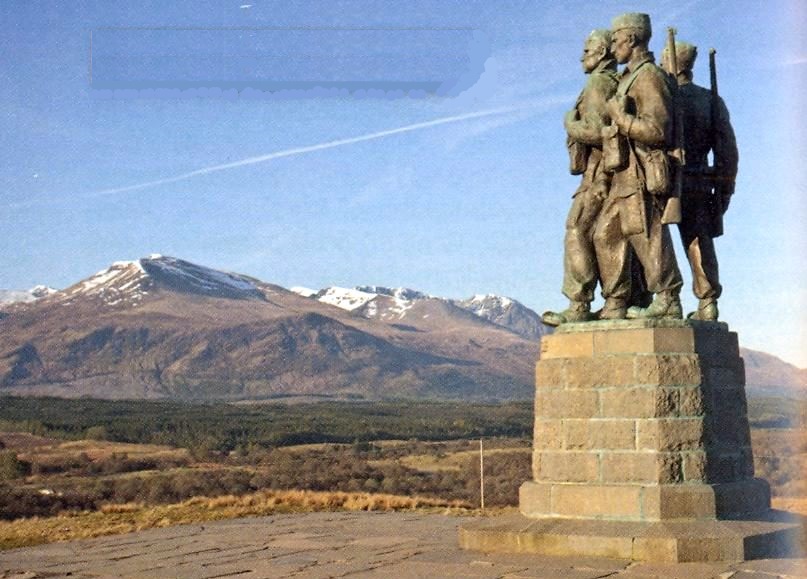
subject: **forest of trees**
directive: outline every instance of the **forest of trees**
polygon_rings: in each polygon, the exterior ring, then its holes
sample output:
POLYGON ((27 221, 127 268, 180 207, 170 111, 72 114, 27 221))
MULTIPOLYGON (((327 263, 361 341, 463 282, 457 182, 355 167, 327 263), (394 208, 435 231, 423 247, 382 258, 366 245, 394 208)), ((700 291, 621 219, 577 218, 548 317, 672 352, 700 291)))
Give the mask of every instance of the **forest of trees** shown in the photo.
POLYGON ((21 431, 44 436, 68 439, 92 438, 121 442, 161 444, 192 449, 197 448, 226 452, 249 446, 272 447, 325 442, 338 443, 394 439, 445 440, 485 437, 530 437, 532 429, 532 403, 497 404, 418 402, 325 402, 301 404, 278 403, 247 405, 220 403, 195 404, 165 401, 114 401, 87 399, 0 397, 0 431, 21 431))
MULTIPOLYGON (((0 397, 0 519, 52 515, 64 510, 96 510, 109 503, 165 504, 196 496, 241 495, 265 489, 298 489, 320 491, 354 491, 430 497, 479 505, 478 438, 485 437, 488 453, 485 460, 486 505, 493 506, 516 505, 519 484, 530 478, 532 405, 520 403, 494 405, 422 402, 278 404, 244 405, 0 397), (40 453, 3 447, 3 433, 22 432, 44 437, 56 451, 40 453), (138 453, 98 450, 119 447, 105 442, 166 445, 138 453), (98 441, 94 452, 60 450, 60 441, 89 440, 98 441)), ((773 399, 749 400, 757 474, 771 481, 775 495, 806 496, 807 447, 804 425, 806 403, 773 399)))

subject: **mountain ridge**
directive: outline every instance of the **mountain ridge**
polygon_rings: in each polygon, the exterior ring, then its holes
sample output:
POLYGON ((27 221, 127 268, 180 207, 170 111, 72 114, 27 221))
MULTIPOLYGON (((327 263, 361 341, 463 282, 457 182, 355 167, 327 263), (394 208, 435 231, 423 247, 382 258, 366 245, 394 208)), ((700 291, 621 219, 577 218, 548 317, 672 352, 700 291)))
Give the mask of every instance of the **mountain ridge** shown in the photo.
MULTIPOLYGON (((414 289, 364 285, 353 288, 288 289, 241 274, 219 271, 169 256, 154 255, 134 261, 120 261, 59 292, 43 291, 39 297, 0 306, 0 392, 72 396, 225 399, 257 398, 286 395, 347 396, 368 398, 409 397, 490 400, 532 397, 533 364, 538 354, 538 342, 546 330, 535 312, 513 299, 484 293, 460 300, 432 296, 414 289)), ((806 396, 807 372, 768 354, 743 348, 749 395, 806 396)))

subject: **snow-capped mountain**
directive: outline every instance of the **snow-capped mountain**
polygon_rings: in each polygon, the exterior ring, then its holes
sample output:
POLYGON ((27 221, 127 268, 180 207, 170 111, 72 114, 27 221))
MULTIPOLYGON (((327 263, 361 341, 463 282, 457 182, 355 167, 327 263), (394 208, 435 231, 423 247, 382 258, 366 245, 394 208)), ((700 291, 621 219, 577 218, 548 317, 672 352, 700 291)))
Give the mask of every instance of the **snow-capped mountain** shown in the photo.
POLYGON ((37 285, 29 290, 0 290, 0 305, 22 302, 25 303, 32 302, 57 292, 57 290, 44 285, 37 285))
POLYGON ((329 287, 312 294, 313 290, 306 290, 306 294, 298 291, 302 295, 312 295, 321 302, 333 305, 369 319, 376 319, 381 321, 400 323, 413 316, 425 319, 431 315, 422 303, 420 307, 414 308, 417 303, 434 300, 455 306, 489 322, 508 329, 530 340, 539 340, 546 331, 538 315, 533 311, 514 299, 491 294, 474 296, 464 300, 459 300, 437 297, 409 288, 393 288, 371 285, 366 285, 353 288, 329 287))
MULTIPOLYGON (((76 396, 131 398, 255 399, 281 395, 347 396, 374 399, 389 397, 422 397, 448 399, 530 399, 533 394, 533 371, 539 348, 536 339, 542 333, 537 314, 510 298, 481 294, 465 300, 440 299, 411 289, 374 286, 291 291, 244 275, 223 272, 171 257, 154 255, 134 261, 118 262, 60 292, 37 289, 38 299, 2 307, 0 318, 0 394, 76 396)), ((744 350, 750 392, 757 386, 780 386, 795 396, 803 396, 807 370, 797 369, 775 358, 744 350)))
POLYGON ((458 306, 494 323, 508 328, 526 338, 538 340, 546 331, 537 313, 517 301, 510 298, 490 294, 484 295, 479 294, 468 299, 453 302, 458 306))
POLYGON ((118 261, 88 278, 51 296, 68 304, 78 297, 92 297, 100 300, 107 306, 125 305, 137 306, 151 293, 160 288, 186 293, 217 297, 239 299, 263 299, 263 293, 258 286, 258 281, 246 276, 224 272, 201 266, 176 258, 155 254, 148 257, 133 261, 118 261))
POLYGON ((46 298, 2 310, 0 320, 0 393, 115 398, 163 397, 205 399, 250 399, 277 395, 358 396, 367 398, 408 397, 483 399, 528 399, 538 345, 449 303, 411 290, 329 288, 310 297, 243 275, 223 272, 171 257, 154 255, 139 260, 117 262, 89 277, 46 298))

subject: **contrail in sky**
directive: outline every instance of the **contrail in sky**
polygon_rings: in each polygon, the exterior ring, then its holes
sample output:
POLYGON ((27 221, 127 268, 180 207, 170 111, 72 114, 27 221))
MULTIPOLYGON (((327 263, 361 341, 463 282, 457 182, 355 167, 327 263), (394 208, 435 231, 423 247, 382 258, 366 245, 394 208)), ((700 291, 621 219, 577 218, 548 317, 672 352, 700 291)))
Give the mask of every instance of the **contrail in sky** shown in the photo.
POLYGON ((84 197, 92 197, 110 195, 137 190, 160 185, 178 182, 199 176, 244 166, 257 164, 280 158, 294 156, 361 142, 368 141, 436 126, 496 115, 511 113, 539 105, 520 105, 522 106, 491 109, 441 118, 368 134, 301 147, 293 148, 223 164, 216 165, 173 176, 123 187, 107 189, 88 194, 84 197))

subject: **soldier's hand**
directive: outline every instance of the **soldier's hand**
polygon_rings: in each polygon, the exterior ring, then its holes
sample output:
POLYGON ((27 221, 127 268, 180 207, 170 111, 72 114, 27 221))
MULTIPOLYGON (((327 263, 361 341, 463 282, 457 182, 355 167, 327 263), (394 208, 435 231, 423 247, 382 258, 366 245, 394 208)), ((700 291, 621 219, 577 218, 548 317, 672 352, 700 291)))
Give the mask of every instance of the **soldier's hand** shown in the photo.
POLYGON ((590 191, 593 196, 599 200, 605 200, 608 195, 608 184, 601 181, 597 181, 592 184, 590 191))
POLYGON ((626 97, 617 95, 611 98, 606 104, 606 109, 613 122, 622 127, 626 120, 626 97))
POLYGON ((606 103, 606 111, 611 119, 615 121, 621 112, 621 108, 616 96, 609 99, 606 103))

